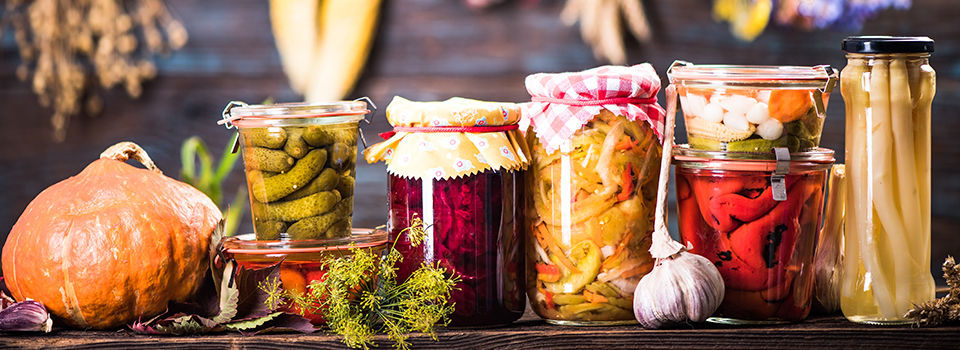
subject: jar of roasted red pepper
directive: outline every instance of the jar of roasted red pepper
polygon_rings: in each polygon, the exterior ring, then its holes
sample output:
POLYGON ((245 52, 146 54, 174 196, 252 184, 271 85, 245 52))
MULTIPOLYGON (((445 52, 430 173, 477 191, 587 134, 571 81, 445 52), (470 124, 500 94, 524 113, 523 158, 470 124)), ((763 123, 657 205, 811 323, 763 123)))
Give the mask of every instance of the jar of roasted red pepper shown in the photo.
POLYGON ((365 150, 365 159, 370 163, 382 160, 387 163, 389 202, 388 229, 391 241, 398 238, 397 248, 404 256, 398 267, 398 279, 403 280, 424 263, 436 264, 459 277, 461 281, 450 297, 455 309, 450 321, 452 326, 480 326, 506 324, 520 318, 525 307, 522 245, 519 216, 522 211, 520 196, 520 172, 528 165, 527 156, 517 124, 520 118, 519 108, 515 104, 480 101, 458 98, 440 102, 412 102, 396 96, 386 110, 388 120, 394 127, 393 131, 382 135, 387 140, 365 150), (426 238, 422 245, 415 247, 403 233, 418 218, 425 224, 426 238))
POLYGON ((779 148, 769 154, 696 150, 684 144, 674 149, 680 240, 693 246, 690 251, 710 259, 718 268, 724 280, 726 290, 724 299, 715 315, 707 320, 720 323, 774 323, 799 321, 807 317, 811 308, 814 278, 813 269, 814 250, 821 223, 825 186, 829 170, 834 161, 834 151, 818 147, 805 152, 789 153, 786 148, 779 148))
POLYGON ((529 118, 533 130, 526 133, 531 147, 531 164, 525 183, 526 212, 524 216, 527 248, 527 292, 532 309, 549 323, 565 325, 604 325, 636 323, 633 311, 633 296, 639 280, 654 267, 654 261, 649 252, 660 162, 662 119, 665 114, 655 99, 661 82, 650 64, 631 66, 604 66, 580 72, 552 74, 535 74, 526 78, 526 86, 532 97, 532 102, 524 105, 524 118, 529 118))

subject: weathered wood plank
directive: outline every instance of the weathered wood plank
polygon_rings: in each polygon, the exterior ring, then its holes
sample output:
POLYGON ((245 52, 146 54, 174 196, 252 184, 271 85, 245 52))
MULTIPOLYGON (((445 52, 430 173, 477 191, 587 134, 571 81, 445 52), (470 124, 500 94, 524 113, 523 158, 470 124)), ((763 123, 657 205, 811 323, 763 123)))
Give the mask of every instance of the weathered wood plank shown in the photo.
MULTIPOLYGON (((848 322, 840 317, 819 317, 802 323, 785 325, 733 327, 707 324, 687 325, 667 330, 644 330, 638 326, 594 327, 585 328, 548 325, 529 312, 524 318, 508 327, 477 329, 444 329, 439 332, 437 343, 423 335, 413 335, 410 340, 414 349, 547 349, 646 348, 663 349, 668 348, 773 349, 838 348, 903 348, 954 349, 960 338, 960 326, 928 328, 863 326, 848 322)), ((232 334, 175 337, 135 335, 128 331, 109 332, 97 331, 60 331, 51 335, 17 335, 0 338, 0 347, 59 349, 122 349, 138 347, 173 349, 224 348, 286 349, 291 347, 315 349, 334 349, 345 348, 336 336, 322 334, 275 334, 251 336, 232 334)), ((385 336, 377 336, 381 348, 391 346, 385 336)))

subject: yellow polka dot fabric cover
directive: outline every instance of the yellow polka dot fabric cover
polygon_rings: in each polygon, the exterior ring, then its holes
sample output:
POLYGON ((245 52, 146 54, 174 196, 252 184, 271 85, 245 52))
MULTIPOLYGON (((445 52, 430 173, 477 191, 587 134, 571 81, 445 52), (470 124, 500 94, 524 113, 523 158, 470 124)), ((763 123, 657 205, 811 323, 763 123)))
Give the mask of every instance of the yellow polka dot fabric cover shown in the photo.
POLYGON ((369 147, 364 151, 364 158, 369 163, 385 160, 388 172, 406 178, 418 178, 449 179, 473 175, 486 170, 511 171, 525 169, 529 162, 527 148, 519 129, 488 132, 482 128, 513 125, 520 121, 520 107, 515 103, 491 102, 456 97, 444 101, 430 102, 411 101, 398 96, 393 99, 386 109, 387 121, 395 127, 429 128, 412 131, 397 131, 384 141, 369 147), (470 131, 441 132, 444 127, 467 127, 470 131))

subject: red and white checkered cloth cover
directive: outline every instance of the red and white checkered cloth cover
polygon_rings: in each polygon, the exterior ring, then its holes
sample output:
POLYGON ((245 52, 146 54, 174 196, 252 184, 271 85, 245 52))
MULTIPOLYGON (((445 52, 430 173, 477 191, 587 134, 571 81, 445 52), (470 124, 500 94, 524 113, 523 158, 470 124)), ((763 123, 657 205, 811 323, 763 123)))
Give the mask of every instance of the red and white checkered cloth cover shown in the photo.
POLYGON ((533 129, 548 153, 558 149, 565 140, 569 140, 576 131, 605 109, 616 115, 622 115, 631 120, 643 119, 651 126, 662 142, 663 120, 666 112, 656 101, 656 96, 661 87, 661 82, 654 68, 648 62, 632 66, 602 66, 580 72, 557 73, 553 74, 541 73, 530 75, 525 80, 526 87, 531 96, 565 100, 588 101, 629 98, 642 99, 652 99, 651 103, 628 103, 593 105, 575 105, 553 102, 529 102, 521 105, 523 118, 528 118, 533 129))

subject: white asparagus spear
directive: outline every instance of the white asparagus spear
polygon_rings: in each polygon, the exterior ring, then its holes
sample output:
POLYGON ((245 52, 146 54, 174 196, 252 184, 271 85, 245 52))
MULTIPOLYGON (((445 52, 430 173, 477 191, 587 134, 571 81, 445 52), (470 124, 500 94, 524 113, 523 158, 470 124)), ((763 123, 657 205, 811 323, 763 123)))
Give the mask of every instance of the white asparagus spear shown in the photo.
MULTIPOLYGON (((895 167, 897 177, 894 185, 897 190, 900 213, 903 219, 906 245, 900 248, 909 250, 911 256, 917 257, 918 248, 922 242, 918 239, 922 234, 923 227, 921 223, 920 201, 917 180, 917 166, 915 149, 912 104, 909 81, 905 59, 901 58, 894 58, 890 63, 890 95, 891 117, 894 146, 895 167)), ((929 269, 928 263, 917 259, 911 262, 910 269, 918 273, 929 269)), ((898 293, 898 299, 907 298, 906 294, 902 298, 898 293)), ((898 284, 910 284, 900 281, 898 284)))
MULTIPOLYGON (((865 78, 870 79, 870 70, 865 60, 852 60, 842 75, 847 80, 842 80, 844 97, 851 100, 847 105, 847 123, 846 133, 849 144, 846 160, 849 167, 849 184, 847 194, 849 201, 846 214, 849 225, 845 226, 845 242, 851 242, 844 246, 849 248, 845 257, 845 265, 847 276, 843 291, 847 297, 858 299, 858 295, 865 293, 864 288, 869 287, 872 292, 875 305, 886 315, 895 315, 893 300, 886 276, 882 272, 875 249, 871 248, 869 244, 875 230, 880 228, 879 223, 873 220, 873 210, 870 183, 867 141, 870 128, 868 111, 870 106, 869 85, 862 85, 865 78), (858 286, 859 281, 866 278, 866 271, 873 272, 868 286, 858 286)), ((855 307, 855 312, 861 311, 859 307, 855 307)))
MULTIPOLYGON (((883 313, 885 318, 897 318, 911 307, 906 297, 898 297, 899 293, 909 295, 909 287, 902 286, 910 280, 911 251, 906 250, 906 235, 902 214, 897 210, 896 193, 893 172, 893 142, 890 100, 890 79, 889 62, 885 60, 875 60, 871 69, 870 90, 871 131, 868 142, 870 150, 870 164, 873 205, 876 211, 875 220, 879 221, 882 227, 875 227, 866 239, 870 253, 874 257, 883 252, 889 252, 888 259, 876 261, 878 266, 893 265, 894 278, 890 282, 895 290, 892 301, 896 311, 892 314, 883 313), (880 244, 885 237, 885 245, 880 244)), ((882 274, 882 270, 872 271, 872 274, 882 274)))

